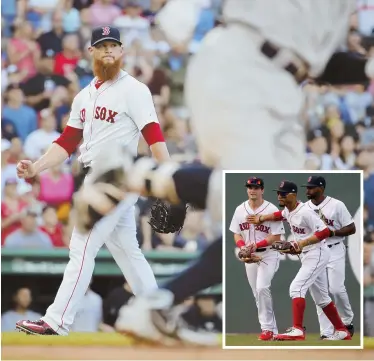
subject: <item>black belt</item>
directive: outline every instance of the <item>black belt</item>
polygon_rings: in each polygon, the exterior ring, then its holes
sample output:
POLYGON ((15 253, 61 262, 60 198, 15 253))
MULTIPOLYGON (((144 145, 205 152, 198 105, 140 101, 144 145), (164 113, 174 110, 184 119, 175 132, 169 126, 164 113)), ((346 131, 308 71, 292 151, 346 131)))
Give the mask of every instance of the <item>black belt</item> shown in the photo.
MULTIPOLYGON (((305 66, 304 70, 294 62, 292 61, 283 67, 283 69, 290 73, 295 79, 299 83, 303 82, 308 76, 308 66, 301 58, 300 60, 305 66)), ((282 49, 277 46, 269 41, 265 40, 262 44, 260 48, 261 53, 270 59, 275 58, 282 49)), ((230 19, 222 24, 224 27, 231 24, 235 25, 240 25, 249 29, 256 32, 259 30, 243 21, 230 19)))
POLYGON ((329 249, 330 248, 336 245, 340 244, 340 242, 339 242, 332 244, 328 245, 329 249))
MULTIPOLYGON (((262 53, 263 54, 270 59, 271 59, 275 58, 281 49, 268 41, 265 41, 262 45, 260 49, 262 53)), ((303 82, 307 77, 307 73, 303 71, 303 74, 299 74, 300 70, 300 69, 295 63, 291 62, 285 66, 284 69, 285 70, 291 74, 299 83, 303 82)))

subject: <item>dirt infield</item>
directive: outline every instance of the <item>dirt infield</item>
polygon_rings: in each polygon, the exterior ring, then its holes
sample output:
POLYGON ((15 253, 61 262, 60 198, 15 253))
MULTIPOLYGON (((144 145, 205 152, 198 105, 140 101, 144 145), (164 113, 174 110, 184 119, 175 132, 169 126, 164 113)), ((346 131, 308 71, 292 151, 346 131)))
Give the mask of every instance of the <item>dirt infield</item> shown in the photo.
POLYGON ((121 360, 125 359, 140 360, 188 360, 186 359, 203 360, 211 359, 220 360, 241 360, 250 359, 273 360, 313 360, 317 359, 340 360, 374 360, 374 350, 294 350, 290 351, 284 350, 226 350, 209 348, 182 348, 174 349, 170 348, 128 347, 107 347, 84 347, 80 346, 76 347, 56 346, 2 346, 2 360, 79 360, 121 360))

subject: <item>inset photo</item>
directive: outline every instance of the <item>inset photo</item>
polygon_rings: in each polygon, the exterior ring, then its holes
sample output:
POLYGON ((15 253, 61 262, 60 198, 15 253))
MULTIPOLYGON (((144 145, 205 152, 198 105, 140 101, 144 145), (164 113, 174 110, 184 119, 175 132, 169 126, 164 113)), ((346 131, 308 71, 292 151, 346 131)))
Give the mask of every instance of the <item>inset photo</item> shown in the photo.
POLYGON ((223 295, 224 299, 223 318, 223 348, 281 347, 292 348, 354 348, 359 349, 363 347, 363 284, 362 280, 363 250, 363 180, 361 171, 316 173, 303 171, 282 173, 226 171, 224 175, 224 240, 223 295))

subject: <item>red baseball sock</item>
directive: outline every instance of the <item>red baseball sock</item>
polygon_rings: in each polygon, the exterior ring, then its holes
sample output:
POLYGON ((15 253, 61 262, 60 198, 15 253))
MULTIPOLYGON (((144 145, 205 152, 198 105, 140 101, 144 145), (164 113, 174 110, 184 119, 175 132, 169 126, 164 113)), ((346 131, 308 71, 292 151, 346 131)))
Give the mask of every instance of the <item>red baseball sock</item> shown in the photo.
POLYGON ((323 308, 323 310, 325 314, 330 321, 337 330, 345 329, 346 328, 341 319, 339 315, 335 305, 334 302, 330 302, 327 306, 323 308))
POLYGON ((303 329, 303 320, 306 303, 305 298, 293 298, 292 301, 293 322, 293 326, 298 328, 303 329))

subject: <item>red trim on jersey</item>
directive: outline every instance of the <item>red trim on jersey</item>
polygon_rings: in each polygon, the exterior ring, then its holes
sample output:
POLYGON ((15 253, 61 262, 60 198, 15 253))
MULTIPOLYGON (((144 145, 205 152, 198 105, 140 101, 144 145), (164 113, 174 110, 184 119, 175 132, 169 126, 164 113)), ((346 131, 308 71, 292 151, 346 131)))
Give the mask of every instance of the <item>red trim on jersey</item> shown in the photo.
POLYGON ((165 140, 161 129, 159 123, 153 122, 145 125, 141 131, 144 138, 149 146, 150 146, 158 142, 165 142, 165 140))
POLYGON ((69 126, 66 126, 63 132, 58 139, 53 142, 59 145, 66 150, 69 155, 70 156, 76 149, 83 137, 83 130, 69 126))
POLYGON ((97 82, 95 84, 96 89, 99 89, 100 87, 104 82, 105 81, 97 80, 97 82))
POLYGON ((269 246, 268 240, 264 239, 265 240, 262 240, 256 243, 256 247, 259 248, 263 248, 269 246))
POLYGON ((321 241, 329 237, 330 233, 330 232, 329 228, 326 228, 321 231, 315 232, 314 235, 321 241))
POLYGON ((273 215, 275 219, 273 220, 278 221, 282 221, 284 219, 282 215, 282 211, 276 211, 278 212, 274 212, 273 215))
POLYGON ((237 247, 242 248, 244 245, 245 247, 245 242, 241 239, 237 241, 236 244, 237 247))

